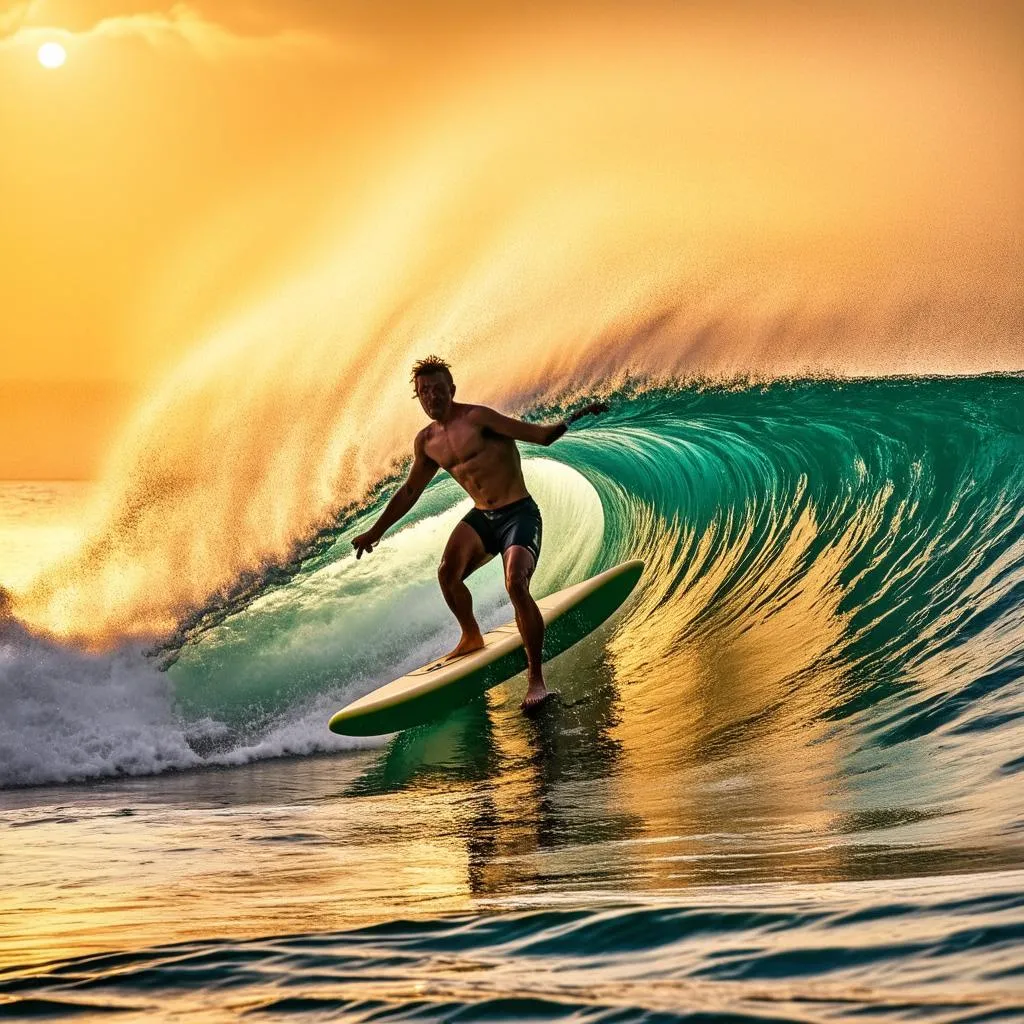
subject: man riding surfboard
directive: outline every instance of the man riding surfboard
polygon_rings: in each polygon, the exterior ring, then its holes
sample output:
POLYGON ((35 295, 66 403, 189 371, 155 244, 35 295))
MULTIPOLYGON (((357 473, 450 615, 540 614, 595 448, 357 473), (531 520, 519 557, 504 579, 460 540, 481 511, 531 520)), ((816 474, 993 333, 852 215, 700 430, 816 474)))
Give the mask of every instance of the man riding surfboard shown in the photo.
POLYGON ((591 403, 557 424, 533 424, 507 417, 485 406, 454 402, 456 388, 449 364, 434 355, 415 362, 411 378, 417 398, 431 421, 415 438, 413 463, 407 478, 370 529, 352 540, 357 559, 378 545, 387 529, 401 519, 415 504, 440 467, 446 470, 474 500, 474 508, 456 525, 446 545, 437 574, 442 591, 463 632, 458 644, 446 657, 455 658, 483 648, 484 640, 473 613, 471 594, 464 579, 496 555, 502 555, 506 585, 526 653, 528 665, 528 690, 521 706, 526 711, 541 705, 550 694, 543 679, 542 664, 543 618, 528 588, 541 550, 542 522, 539 508, 525 487, 516 440, 548 446, 565 433, 571 423, 584 416, 606 412, 607 403, 591 403))

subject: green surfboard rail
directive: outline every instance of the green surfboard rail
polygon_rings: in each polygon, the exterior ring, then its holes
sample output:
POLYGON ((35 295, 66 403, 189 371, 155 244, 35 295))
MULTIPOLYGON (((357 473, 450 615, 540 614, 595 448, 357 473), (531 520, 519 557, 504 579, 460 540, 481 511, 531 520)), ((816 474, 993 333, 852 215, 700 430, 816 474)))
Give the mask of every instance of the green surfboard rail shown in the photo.
MULTIPOLYGON (((394 699, 385 703, 388 688, 404 682, 427 677, 432 670, 459 666, 463 659, 447 663, 435 662, 365 696, 341 709, 330 719, 329 726, 334 733, 355 736, 370 736, 392 733, 437 719, 463 705, 473 697, 526 670, 528 660, 514 621, 484 636, 489 645, 500 635, 503 647, 513 646, 496 656, 488 657, 488 649, 466 656, 467 671, 437 687, 409 693, 399 693, 394 699)), ((634 560, 614 567, 590 579, 538 601, 546 623, 543 652, 545 662, 560 654, 590 633, 613 614, 633 591, 643 572, 643 562, 634 560), (563 606, 546 613, 545 605, 563 606)))

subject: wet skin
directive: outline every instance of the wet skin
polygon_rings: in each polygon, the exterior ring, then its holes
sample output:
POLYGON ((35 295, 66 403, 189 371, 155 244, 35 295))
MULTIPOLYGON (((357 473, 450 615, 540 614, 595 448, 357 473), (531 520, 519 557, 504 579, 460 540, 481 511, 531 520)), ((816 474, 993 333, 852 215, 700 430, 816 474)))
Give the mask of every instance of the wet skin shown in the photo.
MULTIPOLYGON (((605 412, 608 407, 603 403, 593 403, 558 424, 531 424, 505 416, 488 407, 454 402, 455 386, 443 372, 424 374, 416 379, 416 396, 431 421, 415 438, 413 464, 408 476, 372 528, 352 540, 357 558, 373 549, 388 529, 411 509, 435 474, 443 468, 465 489, 479 509, 497 509, 527 496, 516 440, 548 446, 565 432, 569 423, 583 415, 605 412)), ((463 522, 457 524, 446 545, 437 574, 444 598, 463 630, 458 645, 445 657, 453 659, 484 647, 484 641, 472 607, 472 596, 464 580, 493 557, 485 551, 482 540, 473 528, 463 522)), ((544 684, 541 653, 544 630, 543 618, 528 588, 536 564, 530 549, 514 544, 503 552, 506 586, 523 640, 528 662, 528 691, 521 705, 525 711, 537 707, 551 695, 544 684)))

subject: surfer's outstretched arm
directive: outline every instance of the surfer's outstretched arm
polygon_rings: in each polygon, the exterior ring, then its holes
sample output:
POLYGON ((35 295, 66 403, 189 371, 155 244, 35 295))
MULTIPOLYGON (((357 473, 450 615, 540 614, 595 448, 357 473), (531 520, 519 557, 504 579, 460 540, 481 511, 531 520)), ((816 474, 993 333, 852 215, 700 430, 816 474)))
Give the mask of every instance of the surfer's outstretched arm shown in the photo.
POLYGON ((503 415, 494 410, 484 406, 475 406, 470 414, 481 426, 489 429, 495 433, 517 440, 547 446, 551 444, 566 432, 570 424, 586 415, 595 415, 608 411, 609 406, 602 402, 594 402, 580 409, 565 419, 555 424, 534 424, 503 415))
POLYGON ((395 493, 372 528, 351 540, 358 560, 364 552, 370 552, 381 539, 388 528, 400 520, 415 504, 430 481, 439 469, 439 465, 425 453, 424 438, 422 432, 416 438, 414 445, 414 460, 407 478, 395 493))

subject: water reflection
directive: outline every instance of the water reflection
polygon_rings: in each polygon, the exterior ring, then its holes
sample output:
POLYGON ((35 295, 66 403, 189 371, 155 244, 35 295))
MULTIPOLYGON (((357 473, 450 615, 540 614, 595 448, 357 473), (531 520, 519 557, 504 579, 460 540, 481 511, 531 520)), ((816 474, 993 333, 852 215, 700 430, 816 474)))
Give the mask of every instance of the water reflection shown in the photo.
POLYGON ((404 731, 393 738, 385 751, 345 792, 350 797, 382 795, 420 786, 439 785, 443 787, 492 779, 500 772, 501 767, 493 737, 493 724, 485 694, 440 721, 404 731))

